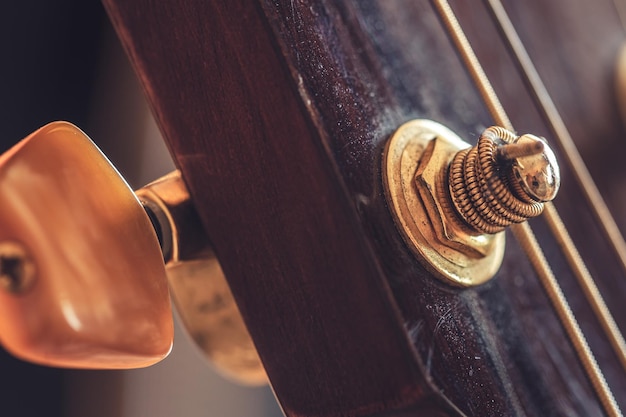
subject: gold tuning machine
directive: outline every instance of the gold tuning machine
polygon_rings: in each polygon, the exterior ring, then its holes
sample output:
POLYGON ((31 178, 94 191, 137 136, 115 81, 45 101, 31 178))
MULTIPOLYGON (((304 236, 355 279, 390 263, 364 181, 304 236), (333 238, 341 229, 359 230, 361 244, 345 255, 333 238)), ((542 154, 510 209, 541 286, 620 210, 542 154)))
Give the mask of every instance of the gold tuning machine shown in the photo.
POLYGON ((201 225, 200 220, 179 172, 176 171, 136 191, 137 195, 153 222, 160 238, 171 293, 181 319, 187 331, 200 349, 221 374, 240 383, 248 385, 259 385, 267 383, 267 376, 227 282, 218 260, 201 225))
POLYGON ((511 224, 520 223, 541 213, 545 202, 552 200, 557 194, 560 184, 560 173, 554 154, 543 139, 532 135, 518 136, 500 127, 490 127, 482 133, 476 146, 472 147, 447 128, 431 120, 413 120, 401 126, 388 141, 383 158, 383 175, 386 196, 397 226, 408 245, 428 269, 447 282, 459 286, 479 285, 492 278, 500 267, 503 258, 505 242, 504 229, 511 224))
POLYGON ((209 244, 179 173, 175 172, 134 193, 106 158, 81 130, 66 122, 54 122, 36 131, 0 157, 0 343, 13 354, 28 361, 51 366, 100 369, 121 369, 148 366, 166 357, 172 347, 173 325, 169 290, 175 300, 182 320, 198 346, 223 374, 246 384, 266 383, 265 372, 231 294, 219 264, 209 244))

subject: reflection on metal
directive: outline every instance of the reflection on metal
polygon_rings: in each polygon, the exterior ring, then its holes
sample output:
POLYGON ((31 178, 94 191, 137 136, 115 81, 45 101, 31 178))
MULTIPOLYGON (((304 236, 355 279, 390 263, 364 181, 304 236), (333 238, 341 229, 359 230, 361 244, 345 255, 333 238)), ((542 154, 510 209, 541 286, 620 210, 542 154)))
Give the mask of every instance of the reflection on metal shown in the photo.
POLYGON ((442 125, 428 120, 415 120, 402 125, 388 143, 385 151, 383 172, 386 194, 396 222, 408 245, 430 269, 448 282, 462 286, 478 285, 492 278, 498 270, 503 258, 505 238, 502 232, 506 226, 524 221, 541 213, 544 201, 554 198, 560 184, 559 171, 553 153, 541 139, 531 135, 517 136, 499 127, 488 128, 482 135, 476 147, 472 147, 442 125))
POLYGON ((187 330, 198 346, 222 374, 244 384, 259 385, 267 383, 267 377, 254 345, 241 316, 218 261, 213 252, 179 172, 176 171, 137 191, 136 193, 152 219, 159 236, 166 263, 166 268, 171 291, 178 311, 187 330))
POLYGON ((482 234, 470 234, 460 218, 448 216, 453 208, 445 178, 445 169, 460 150, 469 148, 468 144, 442 125, 428 120, 415 120, 402 125, 387 143, 383 163, 383 172, 386 195, 396 223, 406 242, 419 259, 425 261, 425 266, 449 283, 462 286, 478 285, 492 278, 500 267, 503 258, 505 242, 504 232, 492 235, 482 234))
POLYGON ((513 223, 520 223, 541 213, 544 207, 543 202, 551 200, 555 197, 560 185, 560 172, 554 154, 543 140, 533 135, 525 135, 518 137, 511 132, 501 127, 490 127, 483 132, 476 146, 457 153, 450 164, 448 179, 450 192, 456 212, 460 214, 471 233, 482 233, 491 234, 500 232, 513 223))

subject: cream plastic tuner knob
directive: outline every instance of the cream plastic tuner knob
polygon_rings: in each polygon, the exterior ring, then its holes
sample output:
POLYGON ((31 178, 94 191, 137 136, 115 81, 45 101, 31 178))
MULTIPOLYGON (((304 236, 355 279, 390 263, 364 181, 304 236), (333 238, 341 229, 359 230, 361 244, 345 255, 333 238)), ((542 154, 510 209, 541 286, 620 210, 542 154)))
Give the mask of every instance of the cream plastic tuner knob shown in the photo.
POLYGON ((148 366, 166 357, 172 347, 173 327, 167 280, 161 250, 151 222, 135 195, 115 169, 83 132, 69 123, 54 122, 36 131, 0 157, 0 343, 16 356, 36 363, 59 367, 116 369, 148 366))

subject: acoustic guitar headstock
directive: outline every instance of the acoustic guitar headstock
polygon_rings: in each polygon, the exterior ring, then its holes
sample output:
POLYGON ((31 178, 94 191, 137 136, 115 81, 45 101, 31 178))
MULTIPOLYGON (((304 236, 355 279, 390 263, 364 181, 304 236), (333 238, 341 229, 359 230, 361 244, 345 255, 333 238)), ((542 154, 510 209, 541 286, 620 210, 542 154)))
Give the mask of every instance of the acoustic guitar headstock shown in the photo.
MULTIPOLYGON (((625 131, 614 100, 613 70, 625 32, 612 0, 566 6, 557 3, 486 0, 472 5, 457 1, 272 2, 206 1, 161 2, 105 0, 105 5, 145 89, 156 118, 187 187, 192 211, 211 241, 210 258, 217 258, 279 403, 287 416, 373 416, 620 415, 626 404, 626 351, 620 330, 625 328, 626 259, 619 215, 615 221, 608 212, 623 209, 618 187, 605 180, 594 186, 589 173, 605 179, 624 171, 619 152, 606 152, 601 163, 592 158, 602 137, 616 150, 625 131), (558 160, 563 181, 558 197, 550 204, 559 180, 553 159, 558 160), (514 132, 532 132, 538 140, 514 132)), ((156 224, 166 225, 171 201, 159 195, 148 205, 156 224)), ((197 268, 183 265, 182 287, 196 294, 193 271, 205 276, 205 266, 197 268)), ((192 258, 207 251, 192 245, 192 258)), ((205 322, 195 321, 195 329, 207 329, 205 322)))

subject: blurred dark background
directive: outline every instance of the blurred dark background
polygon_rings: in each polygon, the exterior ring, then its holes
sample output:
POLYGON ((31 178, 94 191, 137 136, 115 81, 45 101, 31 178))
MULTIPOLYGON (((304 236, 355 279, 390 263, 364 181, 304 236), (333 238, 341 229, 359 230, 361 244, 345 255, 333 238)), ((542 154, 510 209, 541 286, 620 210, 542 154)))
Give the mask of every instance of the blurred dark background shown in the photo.
MULTIPOLYGON (((92 0, 26 0, 5 4, 0 15, 0 48, 3 58, 0 67, 0 115, 3 129, 0 138, 0 150, 4 151, 34 130, 54 120, 68 120, 80 127, 99 145, 133 187, 138 187, 171 170, 173 166, 144 101, 139 87, 100 3, 92 0)), ((147 369, 132 371, 67 371, 31 365, 13 358, 0 348, 0 415, 13 417, 52 416, 110 417, 163 416, 191 417, 200 416, 281 416, 269 388, 243 388, 222 379, 214 373, 178 325, 173 354, 162 363, 147 369)))
MULTIPOLYGON (((80 126, 86 126, 89 120, 91 99, 97 74, 98 54, 102 41, 102 33, 106 25, 106 16, 100 3, 89 1, 29 1, 5 3, 1 14, 0 35, 2 59, 0 70, 1 89, 0 104, 3 131, 0 137, 0 147, 3 152, 19 140, 34 130, 50 121, 61 119, 71 120, 80 126)), ((64 371, 44 368, 23 363, 10 357, 6 352, 2 351, 0 358, 0 392, 2 415, 15 416, 62 415, 64 404, 64 371)))
POLYGON ((1 115, 4 127, 1 139, 2 151, 6 150, 15 140, 23 137, 46 122, 62 118, 70 118, 80 125, 88 123, 91 109, 89 104, 94 93, 94 85, 98 75, 99 54, 103 41, 103 32, 107 27, 106 16, 100 3, 93 1, 58 0, 53 1, 28 0, 5 5, 1 14, 0 37, 3 59, 0 68, 2 76, 1 115))

